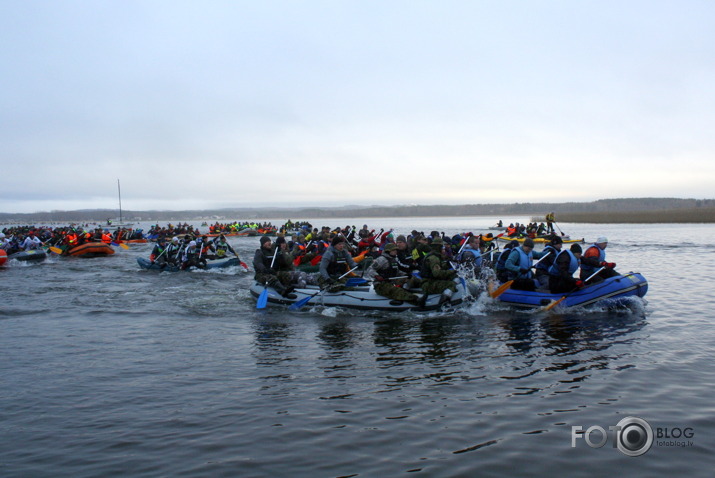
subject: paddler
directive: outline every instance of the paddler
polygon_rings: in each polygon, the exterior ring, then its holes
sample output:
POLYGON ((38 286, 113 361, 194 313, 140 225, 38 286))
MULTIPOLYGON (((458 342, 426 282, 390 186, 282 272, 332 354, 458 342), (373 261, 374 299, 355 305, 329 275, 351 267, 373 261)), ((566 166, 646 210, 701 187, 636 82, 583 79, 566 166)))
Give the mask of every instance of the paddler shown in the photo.
POLYGON ((567 293, 571 292, 575 289, 581 288, 584 284, 582 280, 577 280, 572 276, 579 268, 582 252, 581 246, 577 244, 572 244, 570 249, 559 252, 554 262, 549 268, 548 272, 549 276, 549 289, 551 293, 567 293))
POLYGON ((330 245, 321 258, 319 269, 319 283, 322 288, 326 288, 330 292, 336 292, 344 289, 347 278, 338 279, 347 272, 357 267, 357 265, 352 257, 345 248, 345 239, 341 234, 333 238, 330 245))
POLYGON ((620 275, 615 271, 616 263, 612 262, 606 262, 606 254, 605 250, 608 245, 608 239, 604 236, 600 236, 593 245, 589 246, 583 254, 581 261, 581 267, 580 278, 583 280, 589 277, 599 269, 603 268, 591 281, 597 282, 612 277, 620 275))
POLYGON ((420 298, 416 295, 404 289, 402 286, 407 283, 409 277, 402 272, 397 257, 397 246, 393 243, 388 243, 385 246, 381 255, 373 261, 365 274, 365 278, 373 281, 373 286, 376 293, 382 296, 395 300, 407 302, 414 305, 419 305, 420 298))
POLYGON ((253 261, 253 265, 255 272, 254 279, 258 282, 273 288, 280 294, 285 297, 289 296, 293 289, 291 286, 286 287, 278 278, 278 273, 277 256, 280 252, 277 247, 273 249, 270 237, 263 235, 260 239, 260 247, 255 252, 253 261))
POLYGON ((530 238, 526 238, 521 246, 515 248, 509 255, 504 266, 507 272, 506 276, 507 280, 514 280, 511 288, 517 290, 534 291, 539 284, 534 278, 531 270, 534 258, 540 258, 543 253, 534 250, 534 241, 530 238))

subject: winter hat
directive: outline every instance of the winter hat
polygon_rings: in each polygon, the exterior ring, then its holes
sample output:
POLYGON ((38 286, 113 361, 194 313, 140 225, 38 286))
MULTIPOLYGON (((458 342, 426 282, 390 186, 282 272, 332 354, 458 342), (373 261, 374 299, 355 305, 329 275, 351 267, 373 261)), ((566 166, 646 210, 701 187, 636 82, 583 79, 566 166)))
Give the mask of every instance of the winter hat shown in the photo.
POLYGON ((334 246, 338 245, 337 244, 345 242, 345 240, 342 236, 338 235, 332 239, 331 245, 334 246))
POLYGON ((571 252, 575 254, 576 253, 582 253, 582 249, 580 245, 578 244, 572 244, 570 247, 571 252))
POLYGON ((524 240, 522 248, 523 247, 529 247, 534 248, 534 241, 530 238, 528 238, 524 240))
POLYGON ((266 243, 271 241, 270 237, 266 236, 262 236, 260 239, 260 245, 262 246, 266 243))

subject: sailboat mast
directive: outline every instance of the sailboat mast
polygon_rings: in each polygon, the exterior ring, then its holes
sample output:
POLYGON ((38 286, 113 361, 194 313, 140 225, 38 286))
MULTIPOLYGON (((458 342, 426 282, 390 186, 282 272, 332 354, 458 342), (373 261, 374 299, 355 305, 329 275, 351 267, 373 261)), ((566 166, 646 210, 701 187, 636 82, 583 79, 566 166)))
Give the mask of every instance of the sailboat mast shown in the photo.
POLYGON ((119 222, 123 224, 122 215, 121 196, 120 182, 118 178, 117 183, 118 183, 118 187, 119 207, 119 222))

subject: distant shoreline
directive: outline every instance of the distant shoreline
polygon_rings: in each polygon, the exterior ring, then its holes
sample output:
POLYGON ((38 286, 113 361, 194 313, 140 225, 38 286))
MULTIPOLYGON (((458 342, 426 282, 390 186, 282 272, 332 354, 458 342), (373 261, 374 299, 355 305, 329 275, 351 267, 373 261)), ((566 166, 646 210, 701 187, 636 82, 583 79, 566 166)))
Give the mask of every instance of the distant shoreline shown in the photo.
MULTIPOLYGON (((571 213, 565 212, 557 214, 555 218, 557 222, 582 223, 595 223, 600 224, 615 223, 633 223, 640 224, 673 223, 693 224, 698 223, 715 223, 715 208, 689 208, 684 209, 653 211, 624 211, 602 212, 589 212, 571 213)), ((544 219, 538 219, 540 223, 544 219)), ((536 220, 538 216, 531 219, 536 220)))
MULTIPOLYGON (((124 210, 123 219, 129 222, 152 222, 157 223, 185 221, 227 222, 232 221, 280 221, 309 219, 384 218, 457 217, 488 216, 509 223, 516 218, 530 217, 534 222, 543 222, 546 213, 555 212, 556 222, 592 223, 715 223, 715 199, 643 198, 623 198, 619 199, 603 199, 591 202, 483 204, 441 205, 359 206, 274 208, 264 207, 250 207, 207 210, 124 210)), ((118 218, 118 211, 105 209, 65 211, 58 210, 29 213, 0 213, 0 224, 69 223, 91 222, 105 224, 108 218, 118 218)))
MULTIPOLYGON (((715 208, 689 208, 685 209, 651 211, 580 212, 576 213, 562 212, 556 214, 555 218, 558 223, 630 224, 652 224, 663 223, 682 224, 715 223, 715 208)), ((281 224, 288 219, 287 217, 268 214, 263 214, 253 218, 238 218, 214 219, 192 216, 181 217, 177 216, 170 219, 149 219, 134 220, 131 222, 151 222, 162 223, 166 222, 205 221, 209 223, 241 221, 247 220, 280 222, 281 224)), ((500 219, 508 226, 514 216, 528 216, 532 222, 545 222, 544 216, 531 214, 444 214, 443 217, 459 217, 482 216, 495 217, 495 222, 500 219)), ((5 220, 0 221, 1 226, 12 224, 68 224, 82 222, 102 224, 107 224, 101 220, 89 219, 83 220, 54 218, 50 220, 43 220, 39 219, 14 222, 5 220)), ((306 218, 314 219, 319 218, 323 219, 360 217, 361 218, 412 217, 418 218, 427 216, 418 214, 406 216, 399 216, 372 214, 347 214, 343 216, 327 216, 307 215, 303 217, 291 216, 291 219, 300 221, 306 218)))

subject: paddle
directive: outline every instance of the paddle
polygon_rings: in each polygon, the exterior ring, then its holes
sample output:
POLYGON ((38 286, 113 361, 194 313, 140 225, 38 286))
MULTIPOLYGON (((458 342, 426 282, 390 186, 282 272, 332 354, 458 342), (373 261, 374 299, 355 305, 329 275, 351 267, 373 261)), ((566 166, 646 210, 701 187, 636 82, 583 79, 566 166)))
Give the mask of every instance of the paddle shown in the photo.
POLYGON ((554 221, 553 223, 557 228, 563 237, 565 235, 560 228, 556 222, 554 221))
POLYGON ((494 291, 490 292, 490 296, 495 299, 496 298, 497 298, 510 288, 514 281, 510 280, 511 281, 506 282, 494 291))
POLYGON ((167 245, 159 255, 151 261, 152 265, 154 263, 167 252, 169 246, 167 245))
POLYGON ((545 258, 551 254, 553 252, 550 250, 535 262, 533 263, 531 267, 533 268, 534 267, 545 258))
MULTIPOLYGON (((263 290, 260 295, 257 301, 256 308, 258 309, 262 309, 266 307, 268 298, 268 284, 266 283, 263 290)), ((276 257, 278 254, 278 247, 276 247, 274 251, 273 257, 271 262, 270 269, 272 269, 275 262, 276 257)))
POLYGON ((55 253, 56 254, 61 255, 63 252, 63 250, 57 247, 51 246, 46 246, 46 250, 49 250, 55 253))
MULTIPOLYGON (((301 308, 309 302, 313 298, 319 294, 323 293, 326 289, 321 288, 319 291, 296 302, 292 304, 289 308, 289 310, 297 310, 301 308)), ((350 270, 338 278, 339 280, 346 276, 356 269, 357 269, 357 265, 356 267, 350 270)))
MULTIPOLYGON (((570 292, 566 294, 556 301, 552 301, 549 305, 544 308, 543 311, 549 311, 564 300, 573 293, 579 290, 579 288, 575 288, 570 292)), ((604 266, 599 269, 589 277, 583 281, 585 283, 589 281, 607 267, 604 266)))
POLYGON ((458 258, 459 258, 462 251, 469 241, 469 240, 473 234, 470 231, 465 238, 456 256, 458 258))
POLYGON ((115 246, 119 246, 124 249, 127 250, 129 249, 129 245, 128 247, 125 243, 121 243, 111 242, 111 245, 115 246))

